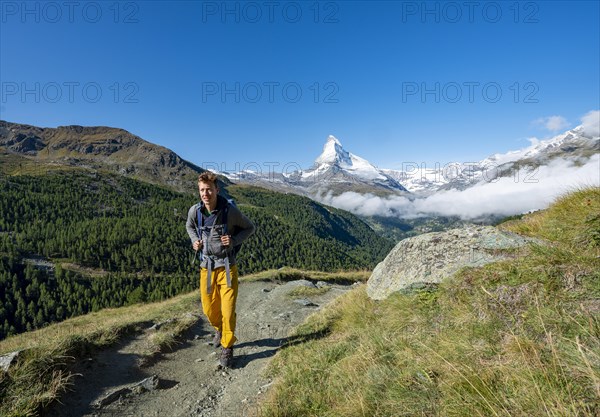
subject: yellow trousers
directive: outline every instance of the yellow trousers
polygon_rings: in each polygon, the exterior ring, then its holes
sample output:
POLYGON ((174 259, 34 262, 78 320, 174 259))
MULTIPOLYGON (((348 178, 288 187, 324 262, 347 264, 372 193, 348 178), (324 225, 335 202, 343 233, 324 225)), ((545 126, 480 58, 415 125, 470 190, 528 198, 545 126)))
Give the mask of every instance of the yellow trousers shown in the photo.
POLYGON ((238 273, 237 266, 233 265, 230 269, 231 284, 231 288, 228 288, 227 283, 225 267, 214 268, 212 272, 211 289, 211 293, 207 294, 207 268, 201 268, 200 273, 200 288, 202 308, 210 323, 216 330, 222 333, 221 345, 226 348, 232 347, 236 340, 234 333, 236 325, 236 314, 235 310, 238 291, 238 273))

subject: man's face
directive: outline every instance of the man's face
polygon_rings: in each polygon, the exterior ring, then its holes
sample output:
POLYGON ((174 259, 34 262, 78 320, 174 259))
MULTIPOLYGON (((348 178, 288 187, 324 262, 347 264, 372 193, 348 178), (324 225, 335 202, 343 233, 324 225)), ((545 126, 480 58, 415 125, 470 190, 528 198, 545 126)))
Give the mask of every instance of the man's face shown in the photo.
POLYGON ((214 209, 216 206, 217 197, 218 193, 218 189, 214 183, 210 182, 199 182, 199 191, 202 202, 207 206, 209 206, 214 209))

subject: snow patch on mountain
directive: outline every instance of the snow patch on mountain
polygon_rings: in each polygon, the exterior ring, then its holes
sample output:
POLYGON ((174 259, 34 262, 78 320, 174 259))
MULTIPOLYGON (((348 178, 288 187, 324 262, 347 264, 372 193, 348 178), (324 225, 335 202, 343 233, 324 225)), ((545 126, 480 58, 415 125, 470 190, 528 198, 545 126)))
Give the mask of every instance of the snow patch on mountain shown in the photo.
POLYGON ((424 163, 420 165, 414 164, 405 164, 402 170, 382 169, 382 172, 393 178, 405 187, 409 191, 415 193, 421 193, 436 189, 449 182, 444 172, 444 170, 439 167, 433 168, 427 168, 424 163))
MULTIPOLYGON (((493 182, 501 175, 510 175, 519 179, 519 173, 514 170, 524 169, 518 166, 519 162, 526 161, 534 167, 546 164, 557 155, 569 159, 576 159, 587 153, 580 162, 584 163, 589 157, 589 153, 598 152, 598 136, 591 136, 598 131, 592 120, 595 113, 591 112, 588 125, 582 125, 546 140, 540 140, 536 138, 529 138, 530 145, 524 148, 503 153, 497 153, 477 162, 453 162, 428 168, 423 163, 420 167, 416 164, 406 163, 401 170, 381 170, 386 174, 392 177, 402 184, 409 192, 420 194, 432 194, 442 189, 455 188, 463 189, 481 182, 493 182)), ((531 174, 522 171, 521 176, 531 174)))
POLYGON ((496 165, 496 166, 525 159, 532 159, 547 151, 558 148, 566 142, 586 136, 585 135, 583 126, 579 126, 575 128, 546 140, 540 140, 536 138, 529 138, 530 146, 524 148, 519 150, 511 151, 502 154, 498 153, 490 156, 480 161, 479 165, 483 166, 490 165, 496 165))

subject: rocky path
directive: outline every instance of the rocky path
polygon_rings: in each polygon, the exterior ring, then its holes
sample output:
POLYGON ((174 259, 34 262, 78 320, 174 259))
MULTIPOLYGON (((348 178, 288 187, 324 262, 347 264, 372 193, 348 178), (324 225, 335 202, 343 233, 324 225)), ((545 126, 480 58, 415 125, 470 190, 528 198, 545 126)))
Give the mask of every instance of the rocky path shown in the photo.
POLYGON ((240 417, 254 415, 258 402, 272 383, 262 372, 270 359, 277 351, 290 331, 304 320, 307 316, 347 290, 350 286, 332 285, 326 293, 306 299, 294 299, 287 294, 299 285, 313 285, 307 281, 295 281, 284 284, 265 282, 241 282, 237 305, 238 319, 234 369, 224 370, 218 368, 218 350, 208 344, 213 335, 211 327, 202 315, 198 304, 198 321, 174 351, 165 354, 155 363, 140 367, 140 357, 137 352, 142 351, 147 337, 142 334, 81 363, 72 391, 63 397, 62 402, 45 414, 49 417, 93 416, 178 417, 240 417))

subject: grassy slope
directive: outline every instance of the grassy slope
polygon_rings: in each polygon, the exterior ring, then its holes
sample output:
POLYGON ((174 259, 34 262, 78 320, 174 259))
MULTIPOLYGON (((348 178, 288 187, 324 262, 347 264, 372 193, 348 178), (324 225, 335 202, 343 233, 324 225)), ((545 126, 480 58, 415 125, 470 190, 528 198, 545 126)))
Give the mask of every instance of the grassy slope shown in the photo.
POLYGON ((262 416, 583 416, 600 415, 600 257, 600 188, 588 188, 571 193, 559 199, 547 210, 501 225, 505 229, 548 240, 548 246, 531 246, 526 256, 473 269, 465 269, 440 286, 437 291, 404 295, 396 294, 381 303, 370 300, 362 286, 348 293, 327 309, 309 318, 297 333, 326 335, 304 344, 291 346, 279 352, 269 371, 278 380, 259 410, 262 416))

